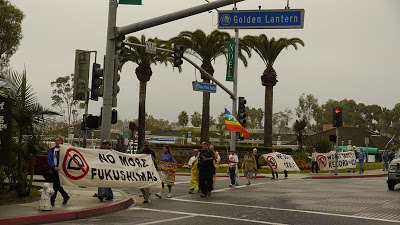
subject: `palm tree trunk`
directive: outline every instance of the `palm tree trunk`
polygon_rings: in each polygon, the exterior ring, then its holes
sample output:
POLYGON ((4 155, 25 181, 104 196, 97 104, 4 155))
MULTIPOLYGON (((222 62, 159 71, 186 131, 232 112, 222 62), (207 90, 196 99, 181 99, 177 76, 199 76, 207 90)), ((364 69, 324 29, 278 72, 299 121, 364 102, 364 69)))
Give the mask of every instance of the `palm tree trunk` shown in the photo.
POLYGON ((142 148, 143 145, 145 140, 145 115, 146 111, 145 108, 146 96, 146 92, 147 82, 140 82, 139 104, 138 124, 138 149, 142 148))
MULTIPOLYGON (((203 92, 203 96, 202 115, 201 136, 201 140, 200 141, 201 143, 205 141, 205 142, 209 142, 209 132, 210 114, 210 93, 206 92, 203 92)), ((207 82, 207 80, 205 80, 202 82, 207 82)))
POLYGON ((273 98, 273 86, 267 86, 269 85, 265 86, 265 98, 264 127, 264 146, 271 147, 272 145, 272 126, 273 98))

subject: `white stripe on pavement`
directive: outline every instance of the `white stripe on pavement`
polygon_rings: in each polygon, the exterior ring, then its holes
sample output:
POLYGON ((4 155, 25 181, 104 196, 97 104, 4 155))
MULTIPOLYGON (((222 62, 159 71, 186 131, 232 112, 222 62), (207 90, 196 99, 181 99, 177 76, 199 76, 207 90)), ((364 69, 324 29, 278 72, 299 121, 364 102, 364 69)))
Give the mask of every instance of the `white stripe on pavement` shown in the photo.
POLYGON ((173 198, 172 198, 168 200, 182 201, 185 202, 199 203, 208 204, 221 205, 238 207, 251 208, 264 209, 280 211, 287 211, 292 212, 307 213, 311 214, 324 215, 342 217, 350 218, 363 219, 377 221, 400 223, 400 221, 396 220, 392 220, 376 218, 365 217, 361 216, 349 215, 338 214, 322 212, 309 211, 303 210, 292 209, 288 209, 269 207, 260 206, 244 205, 234 204, 228 203, 216 202, 212 202, 193 200, 173 198))
POLYGON ((188 218, 195 217, 194 215, 190 216, 186 216, 174 218, 168 219, 166 219, 155 221, 145 223, 137 224, 140 225, 146 225, 155 224, 167 222, 172 221, 184 219, 188 218))
MULTIPOLYGON (((150 211, 167 213, 174 214, 178 214, 194 216, 206 217, 211 218, 209 217, 215 218, 231 220, 238 221, 242 221, 248 223, 257 223, 261 224, 278 225, 285 225, 287 224, 275 223, 271 222, 254 220, 238 218, 227 217, 221 216, 204 214, 200 214, 196 213, 196 214, 184 212, 167 210, 154 209, 146 208, 130 208, 127 210, 143 210, 150 211)), ((162 222, 166 221, 168 220, 164 220, 162 222)), ((184 217, 180 217, 178 218, 182 218, 184 217)))

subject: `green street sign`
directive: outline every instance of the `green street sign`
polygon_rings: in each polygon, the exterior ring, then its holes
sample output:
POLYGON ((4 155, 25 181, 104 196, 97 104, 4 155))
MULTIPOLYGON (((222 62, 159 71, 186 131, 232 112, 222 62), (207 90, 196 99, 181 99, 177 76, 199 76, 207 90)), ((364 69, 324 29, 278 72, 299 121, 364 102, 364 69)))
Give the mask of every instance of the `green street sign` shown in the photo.
POLYGON ((235 55, 235 42, 228 41, 228 55, 227 66, 226 81, 234 81, 234 73, 235 55))
POLYGON ((129 138, 130 136, 130 131, 123 131, 123 138, 129 138))
POLYGON ((119 0, 119 4, 123 4, 138 5, 142 5, 142 0, 119 0))

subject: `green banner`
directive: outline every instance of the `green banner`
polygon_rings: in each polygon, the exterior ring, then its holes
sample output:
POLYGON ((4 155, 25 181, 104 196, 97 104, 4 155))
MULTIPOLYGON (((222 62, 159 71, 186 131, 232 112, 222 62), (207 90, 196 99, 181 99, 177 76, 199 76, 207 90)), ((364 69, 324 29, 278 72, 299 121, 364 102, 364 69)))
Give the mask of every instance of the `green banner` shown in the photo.
POLYGON ((142 0, 119 0, 119 4, 123 4, 138 5, 142 5, 142 0))
POLYGON ((228 55, 227 66, 226 81, 232 81, 234 80, 234 76, 235 52, 235 42, 228 41, 228 55))

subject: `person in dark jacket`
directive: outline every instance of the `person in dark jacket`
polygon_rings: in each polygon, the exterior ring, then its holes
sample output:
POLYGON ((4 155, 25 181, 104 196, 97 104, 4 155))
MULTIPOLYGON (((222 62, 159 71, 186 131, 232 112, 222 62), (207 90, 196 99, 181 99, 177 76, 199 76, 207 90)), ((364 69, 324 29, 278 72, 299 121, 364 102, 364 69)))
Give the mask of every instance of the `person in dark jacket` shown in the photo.
MULTIPOLYGON (((99 191, 98 196, 97 196, 100 201, 103 201, 103 199, 109 200, 113 200, 113 193, 111 188, 102 187, 98 189, 100 190, 99 191)), ((109 140, 105 139, 104 138, 102 145, 102 149, 112 150, 111 145, 111 144, 109 140)))
POLYGON ((48 165, 50 166, 50 170, 49 173, 52 178, 53 184, 54 193, 51 197, 51 205, 54 206, 55 204, 55 200, 58 192, 60 192, 63 198, 63 200, 62 204, 67 204, 67 203, 70 198, 63 188, 60 183, 58 171, 59 171, 60 159, 59 160, 60 154, 60 144, 64 144, 62 138, 58 136, 54 139, 56 146, 50 149, 50 150, 47 157, 48 165))
POLYGON ((202 193, 201 197, 206 197, 211 195, 213 174, 215 173, 215 168, 213 164, 213 162, 215 159, 215 155, 213 151, 209 149, 209 146, 207 142, 203 142, 202 145, 202 150, 200 151, 199 158, 199 162, 198 166, 199 170, 199 189, 200 189, 202 193))

